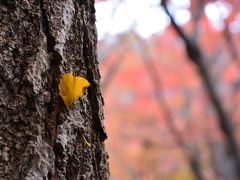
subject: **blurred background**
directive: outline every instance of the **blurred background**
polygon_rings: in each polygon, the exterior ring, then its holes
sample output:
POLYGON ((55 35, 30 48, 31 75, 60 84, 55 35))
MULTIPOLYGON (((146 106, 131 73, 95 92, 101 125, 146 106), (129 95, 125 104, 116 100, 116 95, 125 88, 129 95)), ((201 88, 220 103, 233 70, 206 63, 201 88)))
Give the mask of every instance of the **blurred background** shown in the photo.
POLYGON ((240 9, 240 0, 234 0, 151 0, 96 0, 95 6, 96 10, 98 37, 98 58, 102 77, 101 82, 105 105, 105 124, 108 135, 106 146, 109 156, 111 180, 189 180, 193 179, 220 180, 233 180, 238 179, 240 170, 240 123, 240 9))

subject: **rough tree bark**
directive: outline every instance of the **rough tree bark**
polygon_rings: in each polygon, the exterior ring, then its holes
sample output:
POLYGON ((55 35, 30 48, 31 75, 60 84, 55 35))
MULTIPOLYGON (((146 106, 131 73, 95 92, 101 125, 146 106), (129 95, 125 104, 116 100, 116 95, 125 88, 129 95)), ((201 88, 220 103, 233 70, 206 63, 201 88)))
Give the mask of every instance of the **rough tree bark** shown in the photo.
POLYGON ((103 122, 103 100, 99 85, 100 76, 96 56, 96 45, 97 37, 95 25, 95 17, 94 0, 63 0, 59 1, 49 0, 1 0, 0 9, 0 102, 0 179, 98 179, 108 179, 109 174, 107 156, 103 143, 106 138, 103 122), (91 84, 84 96, 79 98, 70 109, 66 107, 59 95, 58 85, 61 75, 69 71, 85 77, 91 84), (90 147, 86 141, 92 145, 90 147))

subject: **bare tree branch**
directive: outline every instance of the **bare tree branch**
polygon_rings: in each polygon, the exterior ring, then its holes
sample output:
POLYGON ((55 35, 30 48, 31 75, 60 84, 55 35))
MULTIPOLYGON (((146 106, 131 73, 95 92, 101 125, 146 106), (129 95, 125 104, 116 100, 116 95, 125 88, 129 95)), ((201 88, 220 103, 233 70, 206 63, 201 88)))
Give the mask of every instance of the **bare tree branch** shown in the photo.
POLYGON ((199 22, 203 13, 204 5, 204 0, 197 0, 197 3, 196 1, 193 13, 193 21, 194 25, 193 32, 193 37, 196 37, 197 38, 199 34, 199 24, 200 26, 199 22))
MULTIPOLYGON (((233 41, 232 35, 230 31, 229 30, 229 26, 227 21, 225 19, 225 28, 223 32, 223 35, 227 44, 228 44, 229 50, 229 51, 231 54, 232 59, 234 60, 239 58, 239 55, 236 47, 233 41)), ((240 65, 238 61, 238 67, 240 67, 239 65, 240 65)))
POLYGON ((104 91, 105 93, 107 89, 113 80, 115 76, 120 68, 122 63, 123 63, 124 59, 124 55, 123 53, 119 53, 121 54, 114 62, 109 69, 104 77, 102 84, 103 93, 104 91))
MULTIPOLYGON (((121 46, 119 50, 119 52, 120 56, 118 56, 108 69, 107 73, 106 74, 103 79, 102 84, 103 93, 104 91, 105 93, 112 82, 117 73, 121 66, 124 60, 125 55, 128 48, 128 45, 126 43, 127 35, 122 35, 118 37, 118 44, 122 45, 121 46)), ((115 46, 116 48, 116 45, 115 46)))
POLYGON ((178 34, 183 40, 185 44, 187 54, 190 60, 195 63, 198 68, 199 72, 206 87, 209 96, 212 101, 214 107, 218 116, 219 121, 219 125, 222 130, 224 133, 227 140, 229 144, 229 146, 236 161, 236 165, 237 171, 240 178, 240 156, 237 141, 233 132, 231 121, 224 109, 222 104, 219 98, 216 93, 213 85, 210 79, 210 76, 204 64, 204 57, 202 52, 196 41, 194 39, 190 39, 181 28, 176 23, 173 17, 168 10, 166 3, 166 0, 162 0, 161 4, 165 10, 171 21, 171 23, 175 30, 178 34))
POLYGON ((185 156, 188 161, 191 168, 197 180, 204 180, 200 165, 200 160, 197 146, 192 144, 191 146, 187 146, 181 133, 176 128, 174 124, 174 118, 173 118, 171 110, 161 92, 163 92, 163 86, 161 80, 158 75, 157 69, 152 61, 152 59, 149 48, 145 41, 144 41, 139 37, 135 37, 138 42, 140 52, 142 55, 142 59, 146 69, 147 73, 148 73, 154 87, 154 90, 155 98, 159 108, 159 110, 164 112, 168 123, 168 127, 174 138, 177 144, 182 150, 185 156))

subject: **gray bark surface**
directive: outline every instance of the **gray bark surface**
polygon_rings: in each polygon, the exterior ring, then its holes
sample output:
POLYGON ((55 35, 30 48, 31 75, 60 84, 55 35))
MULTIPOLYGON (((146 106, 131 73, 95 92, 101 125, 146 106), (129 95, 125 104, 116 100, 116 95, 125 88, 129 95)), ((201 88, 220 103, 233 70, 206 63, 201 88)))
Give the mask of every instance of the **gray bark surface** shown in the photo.
POLYGON ((100 77, 96 55, 96 49, 97 35, 95 25, 95 17, 94 0, 77 1, 73 0, 1 0, 0 9, 0 130, 0 179, 71 179, 108 179, 109 174, 107 156, 103 142, 106 138, 103 122, 103 100, 99 85, 100 77), (79 98, 71 108, 67 108, 59 95, 58 86, 61 75, 71 71, 76 75, 84 76, 91 84, 85 95, 79 98), (92 145, 89 147, 83 137, 92 145))

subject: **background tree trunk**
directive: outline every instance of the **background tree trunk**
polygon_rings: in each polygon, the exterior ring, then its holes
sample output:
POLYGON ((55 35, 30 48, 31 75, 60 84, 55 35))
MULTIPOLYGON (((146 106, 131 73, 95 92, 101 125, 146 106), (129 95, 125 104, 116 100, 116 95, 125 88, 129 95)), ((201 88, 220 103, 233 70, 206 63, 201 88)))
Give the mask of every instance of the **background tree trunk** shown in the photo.
POLYGON ((1 0, 0 13, 0 98, 0 179, 107 179, 109 175, 107 156, 103 141, 107 138, 103 125, 103 101, 99 85, 100 76, 96 56, 96 45, 97 37, 95 25, 95 17, 94 0, 77 1, 73 0, 63 0, 59 1, 49 0, 1 0), (79 98, 70 109, 66 107, 59 95, 58 85, 61 75, 71 71, 76 75, 84 76, 91 84, 85 95, 79 98), (87 142, 91 143, 90 147, 87 142))

